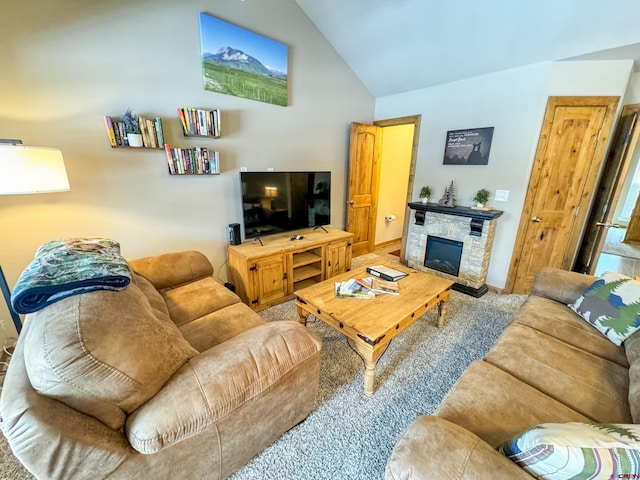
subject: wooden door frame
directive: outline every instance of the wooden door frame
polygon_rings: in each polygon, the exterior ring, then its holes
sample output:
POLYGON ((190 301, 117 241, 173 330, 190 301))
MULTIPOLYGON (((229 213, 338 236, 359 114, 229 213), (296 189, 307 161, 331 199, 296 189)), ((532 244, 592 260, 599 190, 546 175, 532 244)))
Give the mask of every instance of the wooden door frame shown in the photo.
MULTIPOLYGON (((526 241, 525 234, 532 216, 532 212, 536 198, 535 194, 542 178, 542 168, 551 126, 553 121, 551 106, 555 103, 569 104, 575 101, 575 106, 583 105, 588 106, 608 106, 603 118, 603 124, 610 122, 612 127, 620 99, 618 96, 550 96, 548 99, 536 150, 534 161, 528 185, 525 203, 522 210, 506 283, 504 291, 508 293, 512 293, 516 280, 516 274, 519 266, 520 254, 526 241)), ((591 172, 587 175, 594 178, 594 189, 596 185, 595 180, 599 175, 604 163, 604 156, 609 144, 609 135, 611 131, 601 132, 593 154, 594 158, 600 157, 603 159, 597 172, 591 172)), ((569 234, 568 244, 577 235, 582 236, 587 219, 587 213, 591 198, 589 198, 588 203, 577 211, 575 228, 569 234)), ((565 269, 569 270, 576 258, 581 243, 576 240, 574 249, 570 254, 570 265, 565 269)), ((585 196, 590 192, 582 192, 579 208, 583 206, 585 196)), ((590 182, 585 181, 585 186, 590 182)))
POLYGON ((585 234, 582 240, 578 256, 572 270, 593 275, 606 239, 608 227, 597 226, 596 223, 613 223, 613 216, 617 207, 625 180, 627 176, 640 134, 640 104, 628 104, 622 106, 622 110, 618 117, 616 129, 612 137, 612 143, 606 158, 603 170, 585 228, 585 234))
MULTIPOLYGON (((405 252, 410 221, 410 209, 407 204, 412 201, 415 173, 417 162, 417 157, 421 119, 421 114, 407 116, 390 119, 375 121, 373 124, 380 127, 386 127, 404 125, 414 125, 410 166, 406 194, 405 211, 401 241, 400 256, 399 260, 401 264, 407 265, 405 252)), ((376 191, 376 197, 373 202, 374 208, 374 215, 377 215, 377 208, 378 200, 376 191)))

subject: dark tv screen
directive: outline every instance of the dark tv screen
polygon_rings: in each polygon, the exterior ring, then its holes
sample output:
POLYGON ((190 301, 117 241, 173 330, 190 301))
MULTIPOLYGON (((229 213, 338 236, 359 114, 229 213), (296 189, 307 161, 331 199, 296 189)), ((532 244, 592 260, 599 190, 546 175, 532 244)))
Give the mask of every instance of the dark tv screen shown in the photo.
POLYGON ((331 171, 319 172, 240 172, 244 230, 246 239, 306 228, 330 225, 331 171))

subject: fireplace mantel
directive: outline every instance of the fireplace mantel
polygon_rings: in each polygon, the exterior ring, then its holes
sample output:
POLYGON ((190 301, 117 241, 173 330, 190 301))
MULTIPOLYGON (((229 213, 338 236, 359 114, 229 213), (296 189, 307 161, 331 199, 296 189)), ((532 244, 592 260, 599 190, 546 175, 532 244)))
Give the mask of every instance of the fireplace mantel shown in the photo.
POLYGON ((408 206, 415 211, 415 225, 424 225, 425 216, 425 212, 431 212, 472 218, 470 225, 470 234, 476 236, 481 236, 484 220, 495 220, 502 215, 504 211, 496 210, 478 210, 470 207, 456 206, 452 207, 444 206, 434 203, 409 203, 408 206))
POLYGON ((436 203, 424 203, 412 202, 407 205, 412 209, 418 211, 427 211, 474 218, 485 220, 491 220, 500 217, 503 213, 503 211, 497 210, 477 210, 470 207, 458 206, 450 207, 446 206, 442 206, 436 203))

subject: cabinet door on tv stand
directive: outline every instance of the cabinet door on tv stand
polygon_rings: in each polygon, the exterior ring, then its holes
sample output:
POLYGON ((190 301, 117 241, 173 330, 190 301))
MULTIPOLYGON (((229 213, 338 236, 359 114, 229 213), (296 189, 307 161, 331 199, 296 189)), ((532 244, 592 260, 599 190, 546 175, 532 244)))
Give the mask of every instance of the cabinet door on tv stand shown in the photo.
POLYGON ((286 276, 286 259, 284 255, 276 255, 257 260, 254 265, 250 268, 253 278, 254 291, 256 298, 250 300, 252 308, 256 308, 265 307, 281 299, 287 295, 288 287, 288 282, 286 276))
POLYGON ((351 240, 346 240, 337 242, 327 245, 326 258, 326 266, 325 270, 327 279, 332 277, 340 273, 343 273, 351 269, 352 252, 352 244, 351 240))

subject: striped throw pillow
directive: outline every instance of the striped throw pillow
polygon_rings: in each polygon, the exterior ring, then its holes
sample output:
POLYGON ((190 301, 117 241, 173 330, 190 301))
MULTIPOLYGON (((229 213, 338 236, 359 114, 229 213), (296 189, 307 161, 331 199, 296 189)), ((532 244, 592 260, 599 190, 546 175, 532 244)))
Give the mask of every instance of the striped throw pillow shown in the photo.
POLYGON ((542 424, 525 431, 499 446, 498 450, 536 478, 551 480, 590 479, 596 480, 600 479, 607 480, 622 478, 640 478, 640 425, 630 424, 589 424, 574 422, 553 424, 542 424))

